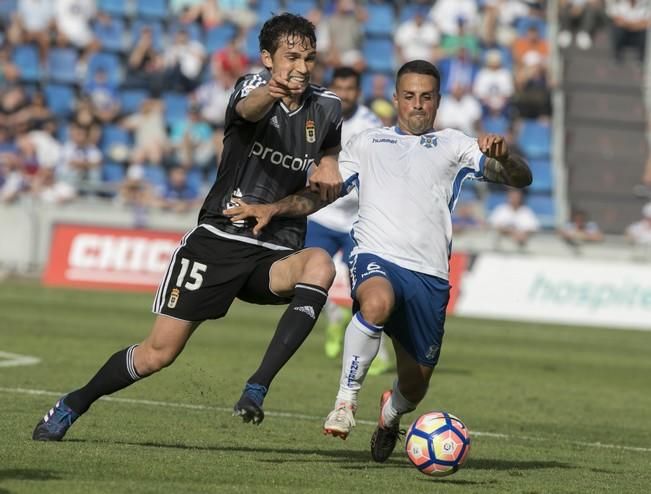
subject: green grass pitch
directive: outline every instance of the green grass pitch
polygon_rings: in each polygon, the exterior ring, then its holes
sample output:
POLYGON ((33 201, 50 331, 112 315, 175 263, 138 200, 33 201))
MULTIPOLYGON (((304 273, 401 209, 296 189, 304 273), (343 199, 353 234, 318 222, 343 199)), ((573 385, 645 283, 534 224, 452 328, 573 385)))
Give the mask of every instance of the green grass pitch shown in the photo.
POLYGON ((256 367, 283 308, 235 304, 226 319, 202 325, 174 366, 97 404, 76 423, 62 443, 31 442, 31 429, 61 393, 84 384, 112 352, 138 341, 149 331, 151 296, 43 288, 32 282, 4 281, 0 287, 0 493, 218 493, 447 492, 541 493, 650 492, 651 484, 651 332, 595 329, 450 318, 440 363, 427 396, 419 409, 402 420, 405 427, 420 413, 438 408, 460 416, 470 429, 473 443, 467 466, 454 475, 443 479, 427 478, 410 465, 400 446, 386 464, 376 464, 370 459, 369 444, 381 391, 392 384, 393 376, 369 377, 361 394, 358 426, 346 442, 321 435, 322 419, 330 409, 338 386, 339 362, 326 359, 322 351, 324 333, 321 324, 277 378, 264 405, 268 414, 262 426, 247 425, 229 414, 245 380, 256 367), (7 366, 10 353, 40 358, 36 365, 7 366))

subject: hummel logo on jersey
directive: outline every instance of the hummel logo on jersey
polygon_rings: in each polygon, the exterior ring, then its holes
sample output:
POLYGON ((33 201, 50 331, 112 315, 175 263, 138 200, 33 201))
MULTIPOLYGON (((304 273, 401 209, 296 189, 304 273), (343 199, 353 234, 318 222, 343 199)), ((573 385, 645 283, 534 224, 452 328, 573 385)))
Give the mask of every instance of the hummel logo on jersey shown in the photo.
POLYGON ((427 148, 431 148, 437 146, 437 138, 434 136, 429 136, 423 135, 425 136, 421 136, 420 143, 420 145, 422 145, 427 148))
POLYGON ((270 125, 274 127, 279 129, 280 127, 279 120, 278 122, 278 118, 275 114, 271 119, 270 121, 270 125))
POLYGON ((314 308, 311 306, 302 306, 298 307, 295 307, 294 310, 302 312, 306 314, 313 319, 315 319, 316 318, 314 308))
POLYGON ((372 141, 372 143, 384 143, 397 144, 397 139, 383 138, 373 138, 372 141))

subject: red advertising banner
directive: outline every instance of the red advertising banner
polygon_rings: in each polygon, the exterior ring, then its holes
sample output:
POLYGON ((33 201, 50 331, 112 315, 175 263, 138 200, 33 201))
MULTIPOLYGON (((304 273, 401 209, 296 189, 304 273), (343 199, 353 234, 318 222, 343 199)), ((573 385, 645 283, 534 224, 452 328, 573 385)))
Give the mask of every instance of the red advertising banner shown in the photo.
POLYGON ((152 291, 156 289, 167 267, 169 261, 183 234, 178 232, 143 230, 59 224, 54 226, 49 257, 43 279, 45 285, 104 288, 139 291, 152 291))

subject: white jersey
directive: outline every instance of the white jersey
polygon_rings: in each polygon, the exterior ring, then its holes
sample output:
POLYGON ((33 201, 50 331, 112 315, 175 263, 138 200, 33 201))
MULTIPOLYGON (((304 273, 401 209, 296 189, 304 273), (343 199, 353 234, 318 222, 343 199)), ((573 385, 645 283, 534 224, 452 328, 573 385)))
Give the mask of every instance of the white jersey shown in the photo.
MULTIPOLYGON (((356 191, 351 193, 337 200, 333 203, 309 216, 309 219, 335 231, 347 233, 351 231, 353 224, 357 217, 358 201, 356 191)), ((359 105, 353 115, 342 123, 341 138, 342 146, 346 144, 353 136, 365 130, 380 127, 382 124, 378 117, 369 109, 365 106, 359 105)))
POLYGON ((456 130, 447 129, 418 136, 404 134, 397 126, 366 130, 352 138, 339 155, 339 167, 345 181, 356 182, 359 194, 359 217, 353 228, 353 238, 356 245, 351 254, 372 253, 407 269, 448 279, 452 231, 451 213, 458 198, 463 181, 467 178, 483 179, 484 158, 476 140, 456 130))

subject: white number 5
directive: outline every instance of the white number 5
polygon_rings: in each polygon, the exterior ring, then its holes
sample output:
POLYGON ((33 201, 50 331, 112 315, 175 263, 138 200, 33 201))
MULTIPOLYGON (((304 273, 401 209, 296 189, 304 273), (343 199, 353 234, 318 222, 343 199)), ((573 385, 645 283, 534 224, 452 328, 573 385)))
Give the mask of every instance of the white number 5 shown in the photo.
MULTIPOLYGON (((207 265, 198 262, 194 262, 190 271, 189 277, 192 281, 185 282, 185 288, 192 291, 200 288, 203 282, 203 278, 202 274, 207 270, 207 265)), ((181 269, 176 281, 176 286, 180 287, 184 281, 190 262, 187 258, 181 258, 181 269)))

